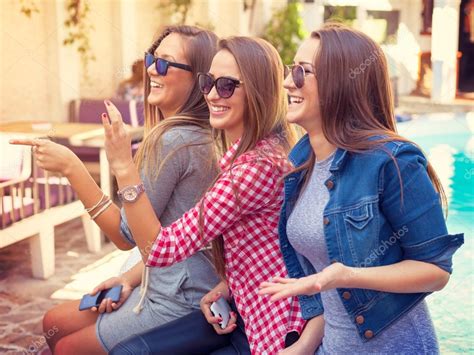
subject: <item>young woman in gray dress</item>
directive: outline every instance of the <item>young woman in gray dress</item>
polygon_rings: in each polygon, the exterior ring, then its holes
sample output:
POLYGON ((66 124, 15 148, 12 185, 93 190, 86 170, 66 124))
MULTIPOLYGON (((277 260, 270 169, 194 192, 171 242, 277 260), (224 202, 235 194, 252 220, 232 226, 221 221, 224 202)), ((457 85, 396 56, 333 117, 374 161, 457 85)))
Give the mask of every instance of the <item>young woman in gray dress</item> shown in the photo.
POLYGON ((289 156, 296 169, 285 178, 285 201, 281 211, 279 231, 281 248, 291 279, 276 278, 261 285, 260 294, 269 295, 275 300, 298 295, 304 318, 309 319, 305 332, 313 335, 294 345, 307 345, 306 349, 294 349, 299 353, 337 354, 350 353, 378 353, 431 354, 439 352, 435 331, 424 298, 432 292, 441 290, 446 284, 452 271, 452 255, 463 242, 463 234, 449 235, 441 207, 446 201, 439 179, 422 152, 416 145, 396 133, 386 62, 382 49, 365 34, 341 25, 330 24, 315 32, 300 46, 285 82, 290 101, 287 120, 304 128, 307 133, 295 146, 289 156))
MULTIPOLYGON (((209 109, 198 87, 197 72, 208 72, 217 44, 217 36, 211 32, 188 26, 174 26, 166 29, 145 54, 146 75, 145 80, 145 138, 136 154, 134 162, 143 179, 143 187, 137 187, 138 195, 143 188, 152 203, 155 213, 165 225, 177 220, 198 201, 214 179, 218 170, 209 123, 209 109)), ((183 316, 198 309, 201 298, 219 282, 206 251, 201 251, 185 261, 166 268, 145 268, 142 261, 125 273, 100 284, 91 293, 118 285, 123 285, 121 297, 117 304, 105 299, 98 309, 78 311, 79 300, 67 302, 57 306, 46 313, 43 322, 45 332, 53 326, 60 330, 47 341, 55 354, 95 354, 106 353, 118 342, 128 336, 140 333, 183 316)), ((109 201, 91 177, 80 160, 67 148, 49 141, 36 140, 15 142, 34 145, 39 166, 47 170, 59 172, 66 176, 95 221, 110 240, 123 250, 131 249, 134 245, 123 209, 109 201)), ((134 191, 123 192, 123 203, 127 203, 134 191)), ((105 102, 109 110, 114 110, 110 102, 105 102)))

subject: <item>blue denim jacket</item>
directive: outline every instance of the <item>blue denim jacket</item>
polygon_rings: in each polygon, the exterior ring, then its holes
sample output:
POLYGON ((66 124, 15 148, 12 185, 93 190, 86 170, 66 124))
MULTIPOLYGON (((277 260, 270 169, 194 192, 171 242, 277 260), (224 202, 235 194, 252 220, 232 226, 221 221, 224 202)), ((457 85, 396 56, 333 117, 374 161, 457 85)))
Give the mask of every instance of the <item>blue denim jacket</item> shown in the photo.
MULTIPOLYGON (((402 260, 409 259, 433 263, 451 274, 452 270, 452 255, 464 242, 464 234, 448 235, 438 193, 435 190, 426 170, 427 161, 421 151, 411 143, 394 141, 383 144, 382 148, 363 153, 351 153, 342 149, 337 150, 330 168, 331 176, 325 183, 331 195, 322 215, 314 218, 323 218, 328 256, 331 261, 354 267, 368 267, 394 264, 402 260), (388 152, 397 160, 398 169, 394 163, 388 152)), ((364 342, 374 337, 426 297, 430 293, 416 293, 406 294, 382 292, 364 289, 336 289, 342 302, 364 342)), ((285 200, 282 207, 279 229, 281 248, 290 277, 297 278, 317 272, 305 258, 294 250, 287 238, 286 224, 300 192, 306 171, 300 171, 287 176, 285 180, 285 200)), ((308 319, 324 313, 321 297, 317 294, 313 296, 299 296, 303 318, 308 319)), ((296 168, 308 160, 312 149, 307 134, 299 141, 290 154, 290 159, 296 168)))

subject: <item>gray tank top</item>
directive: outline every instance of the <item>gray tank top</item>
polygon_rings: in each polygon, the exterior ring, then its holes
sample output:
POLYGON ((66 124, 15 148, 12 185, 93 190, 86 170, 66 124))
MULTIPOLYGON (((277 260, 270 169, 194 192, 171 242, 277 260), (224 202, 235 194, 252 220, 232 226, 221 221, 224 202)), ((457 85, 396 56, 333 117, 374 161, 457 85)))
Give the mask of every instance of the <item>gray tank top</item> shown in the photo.
MULTIPOLYGON (((317 350, 316 354, 369 353, 384 353, 429 354, 440 353, 434 329, 426 303, 423 301, 382 332, 368 342, 363 342, 341 301, 336 289, 320 293, 324 308, 324 335, 321 346, 317 350)), ((329 199, 329 193, 324 183, 331 175, 329 169, 334 156, 330 156, 324 161, 316 162, 307 184, 299 197, 287 223, 287 233, 289 241, 296 251, 308 259, 315 269, 320 271, 330 264, 324 235, 323 220, 324 209, 329 199)))

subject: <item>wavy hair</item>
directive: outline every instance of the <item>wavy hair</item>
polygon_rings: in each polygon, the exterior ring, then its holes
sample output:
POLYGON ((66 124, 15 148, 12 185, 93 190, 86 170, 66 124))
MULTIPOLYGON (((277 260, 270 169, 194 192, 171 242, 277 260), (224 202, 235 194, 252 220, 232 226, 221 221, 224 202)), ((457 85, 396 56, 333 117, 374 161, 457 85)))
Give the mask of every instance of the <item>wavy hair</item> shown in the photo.
MULTIPOLYGON (((327 140, 333 145, 351 152, 362 153, 375 149, 381 149, 387 152, 393 160, 398 172, 401 188, 401 197, 403 201, 403 182, 394 156, 383 147, 383 143, 398 140, 412 143, 419 148, 416 144, 401 136, 397 133, 393 108, 393 102, 388 73, 386 58, 380 46, 365 34, 359 31, 338 23, 327 23, 319 30, 311 33, 311 37, 320 41, 319 49, 315 55, 313 63, 316 73, 323 133, 327 140)), ((442 205, 447 214, 447 201, 443 187, 431 164, 427 163, 427 170, 431 180, 440 197, 442 205)), ((305 170, 311 172, 315 161, 315 153, 311 151, 311 155, 308 161, 293 172, 305 170)), ((310 173, 305 176, 306 181, 310 173)))
POLYGON ((148 102, 148 96, 150 92, 150 78, 146 70, 144 74, 144 91, 145 131, 144 139, 135 155, 135 162, 138 167, 144 169, 148 176, 157 177, 166 160, 170 159, 174 153, 169 154, 164 161, 157 161, 160 150, 160 139, 164 133, 174 126, 193 126, 210 130, 209 117, 209 110, 205 100, 199 89, 196 77, 198 72, 207 72, 210 67, 213 57, 217 50, 218 37, 213 32, 193 26, 180 25, 167 27, 147 51, 153 54, 164 39, 172 33, 178 33, 185 41, 185 55, 192 70, 192 74, 195 79, 189 95, 176 114, 165 119, 159 107, 152 105, 148 102))

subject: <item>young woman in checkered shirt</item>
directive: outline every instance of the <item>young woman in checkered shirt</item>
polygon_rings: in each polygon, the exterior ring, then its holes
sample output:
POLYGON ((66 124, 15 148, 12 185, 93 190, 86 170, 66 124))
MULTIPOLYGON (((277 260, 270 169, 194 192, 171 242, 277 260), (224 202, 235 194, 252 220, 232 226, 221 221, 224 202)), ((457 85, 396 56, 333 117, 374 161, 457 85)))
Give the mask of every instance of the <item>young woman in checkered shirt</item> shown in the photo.
MULTIPOLYGON (((283 197, 282 177, 290 168, 286 155, 290 145, 290 133, 285 119, 287 103, 283 88, 283 66, 277 51, 265 40, 242 37, 234 37, 221 41, 209 73, 199 73, 198 80, 210 110, 210 121, 219 138, 220 145, 224 153, 220 161, 221 172, 214 183, 197 205, 168 227, 163 228, 144 193, 135 202, 124 205, 131 231, 147 266, 164 267, 183 261, 212 242, 215 264, 228 285, 228 289, 221 283, 220 288, 235 305, 244 326, 252 354, 276 353, 284 348, 286 335, 294 331, 300 333, 304 325, 296 298, 270 303, 268 298, 258 296, 258 284, 276 275, 283 277, 287 275, 278 240, 278 220, 283 197)), ((203 334, 201 329, 193 327, 186 332, 149 332, 142 335, 139 342, 147 344, 152 353, 175 353, 204 352, 209 353, 223 347, 232 354, 232 333, 237 338, 242 330, 236 323, 237 313, 224 331, 231 334, 222 336, 222 343, 206 349, 196 348, 192 341, 203 334), (180 344, 175 349, 165 348, 168 343, 180 344)), ((107 139, 107 154, 120 188, 140 183, 140 177, 131 166, 121 136, 126 134, 120 118, 110 114, 111 123, 104 121, 107 139)), ((132 344, 125 342, 113 349, 112 353, 131 353, 133 346, 133 339, 132 344)), ((205 326, 215 332, 200 315, 205 326)))

